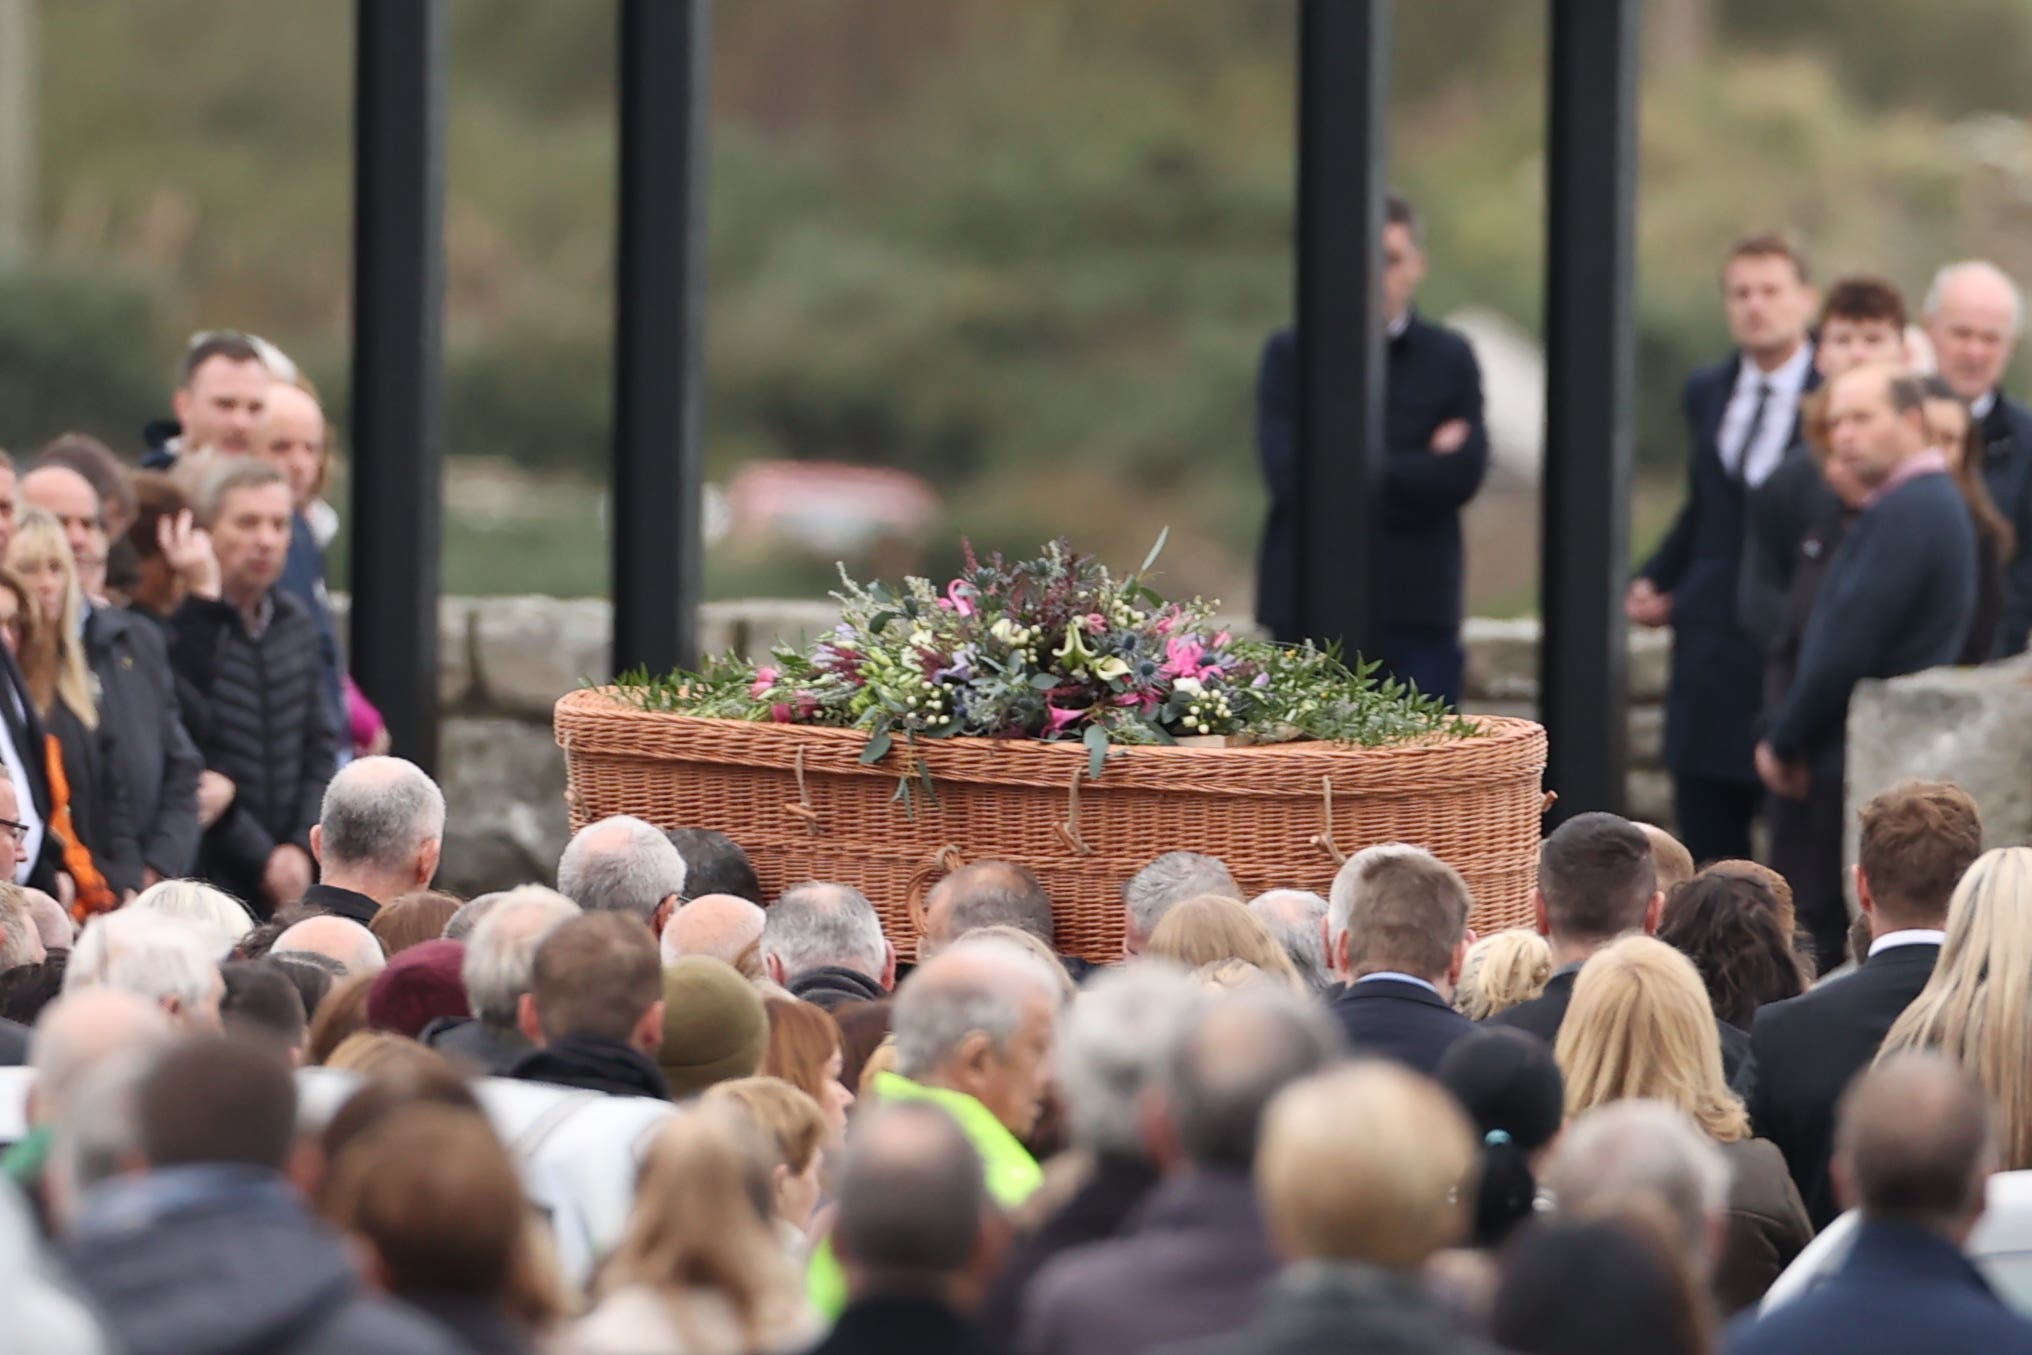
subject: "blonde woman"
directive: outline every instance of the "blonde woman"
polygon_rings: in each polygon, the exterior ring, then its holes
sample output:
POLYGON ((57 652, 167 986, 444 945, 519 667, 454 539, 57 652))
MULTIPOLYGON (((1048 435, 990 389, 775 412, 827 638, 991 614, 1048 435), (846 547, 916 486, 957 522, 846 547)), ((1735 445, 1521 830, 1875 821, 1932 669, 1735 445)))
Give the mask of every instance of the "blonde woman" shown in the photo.
POLYGON ((1958 1062, 1983 1085, 1997 1111, 2005 1171, 2032 1168, 2032 848, 2010 847, 1985 852, 1965 873, 1951 898, 1942 948, 1927 985, 1893 1025, 1878 1054, 1878 1063, 1909 1049, 1935 1049, 1958 1062))
POLYGON ((596 1285, 597 1308, 574 1328, 563 1345, 577 1355, 766 1355, 808 1348, 823 1333, 806 1306, 799 1279, 774 1231, 767 1155, 755 1146, 749 1128, 725 1109, 701 1108, 671 1120, 648 1152, 627 1230, 596 1285))
POLYGON ((239 900, 201 881, 189 879, 162 880, 144 891, 129 906, 138 910, 158 912, 194 924, 207 934, 219 958, 224 958, 254 926, 253 916, 239 900))
POLYGON ((726 1110, 744 1120, 770 1150, 771 1180, 776 1213, 776 1232, 793 1264, 803 1266, 809 1259, 810 1238, 814 1236, 826 1167, 826 1148, 831 1137, 827 1119, 816 1100, 780 1077, 757 1076, 715 1084, 704 1093, 702 1105, 726 1110))
POLYGON ((1466 1017, 1477 1022, 1539 996, 1553 972, 1549 942, 1535 931, 1516 927, 1480 938, 1467 952, 1454 988, 1453 1006, 1466 1017))
POLYGON ((1242 960, 1296 988, 1302 982, 1296 968, 1268 926, 1235 899, 1217 895, 1202 895, 1173 905, 1153 932, 1142 956, 1167 959, 1191 971, 1230 960, 1242 960))
POLYGON ((1722 1149, 1732 1172, 1727 1233, 1714 1271, 1715 1296, 1724 1316, 1751 1307, 1812 1238, 1812 1229, 1780 1151, 1768 1141, 1752 1138, 1745 1103, 1729 1089, 1723 1075, 1717 1022, 1701 977, 1689 959, 1653 938, 1639 936, 1622 939, 1594 955, 1581 970, 1554 1052, 1566 1083, 1566 1108, 1569 1121, 1598 1106, 1628 1099, 1659 1100, 1685 1111, 1722 1149))
POLYGON ((58 519, 41 509, 23 509, 7 550, 5 564, 25 584, 33 604, 31 616, 23 617, 18 656, 26 685, 53 745, 45 760, 55 808, 51 826, 65 844, 63 867, 76 885, 78 917, 116 907, 142 885, 140 850, 127 799, 99 713, 97 683, 88 669, 83 639, 83 600, 74 556, 58 519))

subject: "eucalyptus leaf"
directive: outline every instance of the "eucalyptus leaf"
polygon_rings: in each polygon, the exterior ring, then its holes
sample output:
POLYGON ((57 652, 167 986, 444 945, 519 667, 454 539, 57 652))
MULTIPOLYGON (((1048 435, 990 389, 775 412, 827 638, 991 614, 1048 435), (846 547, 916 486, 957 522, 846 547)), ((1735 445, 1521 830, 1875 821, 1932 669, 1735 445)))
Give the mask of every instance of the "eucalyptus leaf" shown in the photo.
POLYGON ((1168 540, 1169 529, 1167 524, 1160 532, 1159 536, 1144 559, 1137 572, 1141 574, 1147 572, 1159 557, 1168 540))
POLYGON ((893 745, 892 735, 885 729, 875 731, 858 760, 863 764, 872 765, 881 761, 890 751, 893 745))
POLYGON ((1099 724, 1089 724, 1083 735, 1083 741, 1089 752, 1089 780, 1096 780, 1100 778, 1108 751, 1109 743, 1107 731, 1099 724))

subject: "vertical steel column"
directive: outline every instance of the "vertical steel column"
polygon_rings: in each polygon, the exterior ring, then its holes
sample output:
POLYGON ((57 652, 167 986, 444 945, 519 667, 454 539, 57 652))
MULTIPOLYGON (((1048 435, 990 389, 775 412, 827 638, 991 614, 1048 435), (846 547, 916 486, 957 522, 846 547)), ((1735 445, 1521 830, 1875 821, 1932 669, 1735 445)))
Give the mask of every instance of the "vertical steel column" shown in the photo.
POLYGON ((396 752, 430 768, 437 754, 438 611, 442 506, 442 336, 446 14, 445 0, 358 0, 356 10, 354 314, 352 368, 352 670, 386 717, 396 752))
POLYGON ((1621 602, 1629 565, 1629 516, 1632 485, 1635 334, 1633 316, 1634 233, 1641 0, 1552 0, 1547 164, 1548 268, 1546 292, 1547 396, 1542 511, 1541 719, 1550 732, 1548 786, 1560 794, 1554 820, 1582 811, 1624 809, 1627 756, 1627 639, 1621 602))
POLYGON ((702 570, 700 411, 703 393, 708 95, 711 49, 709 0, 622 0, 620 11, 619 187, 612 504, 613 660, 617 671, 642 664, 659 673, 696 661, 696 618, 702 570))
POLYGON ((1301 502, 1298 522, 1297 579, 1301 634, 1319 641, 1343 641, 1349 653, 1377 654, 1381 636, 1375 604, 1380 582, 1379 511, 1384 459, 1382 414, 1384 321, 1380 294, 1383 212, 1386 193, 1390 0, 1304 0, 1300 14, 1296 329, 1298 346, 1296 445, 1301 502))

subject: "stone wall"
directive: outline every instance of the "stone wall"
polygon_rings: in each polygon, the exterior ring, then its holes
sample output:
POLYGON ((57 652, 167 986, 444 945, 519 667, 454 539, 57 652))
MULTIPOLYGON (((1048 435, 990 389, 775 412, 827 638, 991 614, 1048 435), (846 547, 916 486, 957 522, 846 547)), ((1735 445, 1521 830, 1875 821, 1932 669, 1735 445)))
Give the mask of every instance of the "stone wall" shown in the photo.
MULTIPOLYGON (((590 680, 608 679, 609 605, 603 600, 507 597, 443 600, 440 616, 442 729, 439 763, 450 809, 442 881, 446 888, 468 893, 549 877, 567 834, 563 761, 551 734, 551 707, 558 697, 590 680)), ((1531 716, 1537 696, 1537 622, 1476 620, 1467 623, 1467 708, 1476 712, 1531 716)), ((1663 635, 1636 632, 1631 640, 1630 807, 1635 815, 1663 822, 1670 812, 1667 785, 1659 769, 1666 648, 1663 635)), ((762 656, 780 637, 793 643, 831 626, 836 614, 828 604, 773 600, 708 603, 701 618, 703 648, 762 656)))

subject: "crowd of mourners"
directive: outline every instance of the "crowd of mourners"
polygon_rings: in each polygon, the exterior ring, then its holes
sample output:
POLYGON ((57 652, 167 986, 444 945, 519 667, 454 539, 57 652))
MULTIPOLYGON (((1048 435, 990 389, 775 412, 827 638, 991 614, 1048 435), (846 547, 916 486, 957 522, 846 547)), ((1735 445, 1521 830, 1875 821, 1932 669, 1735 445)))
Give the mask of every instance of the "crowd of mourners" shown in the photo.
POLYGON ((1420 847, 1386 844, 1350 857, 1325 896, 1284 888, 1246 900, 1218 858, 1169 851, 1123 882, 1124 956, 1099 966, 1056 953, 1051 898, 1030 871, 996 860, 964 864, 932 888, 904 965, 873 901, 845 883, 804 882, 768 898, 741 847, 719 833, 610 817, 578 832, 546 885, 461 900, 431 889, 446 826, 442 792, 412 763, 366 755, 331 778, 306 835, 320 878, 264 917, 213 884, 169 878, 83 923, 43 891, 0 885, 0 1029, 26 1067, 0 1071, 0 1297, 9 1351, 213 1355, 247 1352, 930 1355, 1309 1355, 1316 1351, 1573 1353, 2032 1351, 2032 1324, 2010 1311, 1965 1252, 1994 1172, 2032 1168, 2032 848, 1984 850, 1976 805, 1951 784, 1906 783, 1862 808, 1850 953, 1823 973, 1783 877, 1743 860, 1695 866, 1674 837, 1610 814, 1578 814, 1544 840, 1531 927, 1476 937, 1461 874, 1420 847), (1844 1250, 1814 1285, 1771 1293, 1818 1232, 1852 1209, 1844 1250))
MULTIPOLYGON (((377 715, 344 675, 325 587, 327 428, 315 391, 271 345, 234 332, 198 336, 138 473, 93 439, 68 435, 0 476, 0 831, 13 864, 0 915, 0 1350, 158 1355, 512 1355, 1313 1355, 1317 1352, 2032 1352, 2032 1328, 1993 1288, 1978 1232, 1995 1174, 2032 1169, 2032 848, 1985 851, 1976 804, 1949 783, 1901 784, 1842 823, 1839 716, 1863 663, 1850 639, 1894 646, 1922 618, 1931 662, 1986 657, 2016 616, 2017 530, 1978 476, 2032 455, 1981 430, 2017 406, 1919 387, 1898 367, 1903 308, 1869 279, 1837 285, 1806 348, 1803 263, 1771 241, 1748 241, 1729 261, 1730 313, 1751 356, 1693 393, 1712 424, 1690 514, 1628 601, 1635 620, 1676 625, 1675 773, 1686 841, 1607 813, 1571 816, 1543 841, 1531 927, 1477 937, 1462 875, 1417 845, 1377 845, 1346 861, 1325 897, 1293 887, 1246 898, 1224 863, 1184 842, 1124 879, 1122 953, 1102 965, 1058 952, 1048 890, 1020 864, 973 860, 936 883, 911 934, 883 928, 909 911, 834 881, 765 892, 741 846, 705 825, 669 830, 623 815, 582 828, 545 884, 465 900, 434 890, 447 821, 440 787, 388 749, 377 715), (1726 591, 1727 625, 1768 612, 1798 651, 1773 685, 1758 762, 1800 866, 1780 871, 1741 858, 1757 785, 1688 762, 1727 662, 1703 679, 1702 586, 1726 591), (1748 506, 1712 541, 1714 502, 1748 506), (1887 505, 1937 516, 1892 528, 1887 505)), ((2017 331, 2016 295, 1991 269, 1947 273, 1926 306, 1952 379, 1985 334, 2017 331)))

